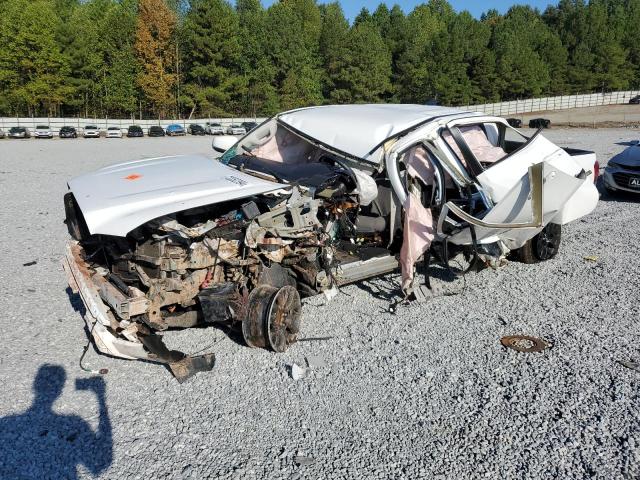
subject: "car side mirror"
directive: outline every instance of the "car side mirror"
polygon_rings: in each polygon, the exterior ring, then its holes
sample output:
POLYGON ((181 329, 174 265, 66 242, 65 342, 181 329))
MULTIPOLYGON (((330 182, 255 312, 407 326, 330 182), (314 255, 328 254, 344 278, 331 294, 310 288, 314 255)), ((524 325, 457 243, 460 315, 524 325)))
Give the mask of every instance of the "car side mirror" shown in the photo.
POLYGON ((233 136, 229 135, 216 136, 212 141, 212 146, 213 150, 221 154, 226 152, 230 148, 237 142, 237 138, 233 136))

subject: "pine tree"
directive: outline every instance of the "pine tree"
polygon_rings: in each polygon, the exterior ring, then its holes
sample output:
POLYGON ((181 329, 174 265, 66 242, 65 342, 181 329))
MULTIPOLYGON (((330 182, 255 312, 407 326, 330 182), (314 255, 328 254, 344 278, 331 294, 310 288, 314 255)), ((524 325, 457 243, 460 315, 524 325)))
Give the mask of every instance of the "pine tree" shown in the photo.
POLYGON ((57 109, 73 92, 68 76, 70 72, 68 60, 60 50, 55 34, 58 30, 60 22, 51 0, 7 0, 3 7, 3 13, 0 19, 0 87, 6 99, 6 103, 12 110, 25 112, 25 107, 29 113, 54 115, 57 109))
POLYGON ((330 94, 330 99, 336 103, 348 103, 379 102, 391 89, 391 55, 375 24, 371 22, 358 23, 349 31, 346 41, 346 50, 342 56, 336 63, 336 73, 334 77, 335 89, 330 94))
POLYGON ((156 114, 163 118, 175 103, 176 69, 176 47, 174 35, 177 21, 175 13, 171 10, 163 0, 140 0, 135 41, 135 49, 140 67, 137 82, 147 99, 151 104, 156 114))
POLYGON ((280 108, 284 110, 323 103, 322 90, 322 72, 319 45, 322 21, 319 8, 314 0, 288 0, 273 5, 267 10, 265 31, 267 35, 265 39, 266 53, 274 66, 276 74, 275 81, 280 97, 280 108))
POLYGON ((319 48, 324 69, 323 88, 323 96, 328 102, 345 103, 349 96, 348 92, 340 91, 336 86, 341 70, 344 58, 349 54, 348 50, 349 24, 339 4, 335 2, 324 6, 322 14, 322 27, 319 42, 319 48))
POLYGON ((184 66, 187 72, 186 77, 188 82, 186 89, 192 101, 193 109, 208 115, 221 116, 236 112, 232 101, 243 86, 238 74, 240 69, 239 63, 242 50, 237 34, 239 27, 238 15, 226 0, 198 0, 191 3, 191 8, 185 18, 183 29, 184 66))

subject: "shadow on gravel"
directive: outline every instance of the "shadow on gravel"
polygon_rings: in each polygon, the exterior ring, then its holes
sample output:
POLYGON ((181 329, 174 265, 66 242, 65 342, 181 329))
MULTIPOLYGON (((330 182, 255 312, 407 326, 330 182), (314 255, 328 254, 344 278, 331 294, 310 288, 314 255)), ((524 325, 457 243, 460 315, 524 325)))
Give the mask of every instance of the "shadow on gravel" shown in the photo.
POLYGON ((626 146, 633 146, 638 145, 638 140, 634 140, 630 141, 626 141, 616 142, 617 145, 626 146))
POLYGON ((70 287, 66 287, 66 293, 68 297, 70 303, 75 312, 79 312, 83 319, 86 313, 86 309, 79 294, 80 293, 74 293, 70 287))
POLYGON ((632 203, 636 203, 640 202, 640 192, 636 193, 623 191, 619 191, 611 192, 606 189, 604 185, 604 181, 601 175, 596 182, 596 186, 600 194, 600 197, 599 201, 606 202, 632 203))
POLYGON ((598 186, 601 194, 599 201, 604 202, 631 203, 640 203, 640 193, 635 193, 623 191, 611 192, 606 191, 603 187, 598 186))
POLYGON ((112 446, 112 431, 105 400, 105 383, 101 377, 76 379, 76 389, 92 391, 96 394, 99 410, 98 429, 94 432, 87 422, 77 415, 63 415, 53 412, 52 406, 62 392, 66 379, 64 367, 57 365, 42 365, 39 370, 33 384, 34 397, 32 405, 24 413, 0 418, 0 478, 15 479, 43 479, 47 478, 66 479, 78 479, 77 466, 82 464, 91 474, 96 475, 104 471, 111 465, 113 459, 112 446))

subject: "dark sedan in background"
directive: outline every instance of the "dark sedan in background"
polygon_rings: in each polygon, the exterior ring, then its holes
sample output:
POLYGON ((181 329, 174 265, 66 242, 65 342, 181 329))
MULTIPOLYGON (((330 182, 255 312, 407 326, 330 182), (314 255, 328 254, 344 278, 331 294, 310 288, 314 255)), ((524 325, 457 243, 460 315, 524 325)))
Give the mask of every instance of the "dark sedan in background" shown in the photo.
POLYGON ((165 136, 165 132, 163 128, 159 126, 155 125, 150 127, 149 126, 148 132, 149 133, 147 133, 149 137, 163 137, 165 136))
POLYGON ((70 126, 64 126, 60 128, 59 133, 59 137, 62 138, 77 138, 77 132, 75 128, 70 126))
POLYGON ((132 137, 143 137, 144 135, 142 128, 138 125, 132 125, 128 127, 127 133, 127 137, 131 138, 132 137))
POLYGON ((30 138, 31 135, 29 129, 28 129, 24 127, 12 127, 9 129, 8 136, 10 138, 30 138))
POLYGON ((605 189, 610 193, 618 191, 640 193, 640 144, 636 144, 629 147, 619 154, 611 158, 607 164, 604 172, 603 179, 605 189))
POLYGON ((187 132, 192 135, 205 135, 205 130, 201 125, 197 124, 190 124, 188 127, 187 132))
POLYGON ((242 124, 241 124, 245 129, 247 133, 248 133, 257 127, 259 125, 255 122, 242 122, 242 124))

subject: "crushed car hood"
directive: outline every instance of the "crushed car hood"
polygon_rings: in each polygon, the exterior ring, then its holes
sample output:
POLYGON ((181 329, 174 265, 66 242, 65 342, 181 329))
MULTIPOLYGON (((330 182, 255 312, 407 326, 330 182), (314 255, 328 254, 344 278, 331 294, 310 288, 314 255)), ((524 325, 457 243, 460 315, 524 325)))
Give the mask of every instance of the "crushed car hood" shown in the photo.
POLYGON ((205 156, 169 156, 128 162, 110 166, 69 180, 69 186, 83 214, 90 233, 119 236, 124 236, 133 229, 155 218, 187 209, 243 198, 288 187, 281 184, 260 179, 235 170, 205 156))
POLYGON ((619 154, 609 160, 623 166, 640 166, 640 145, 634 145, 627 148, 619 154))

